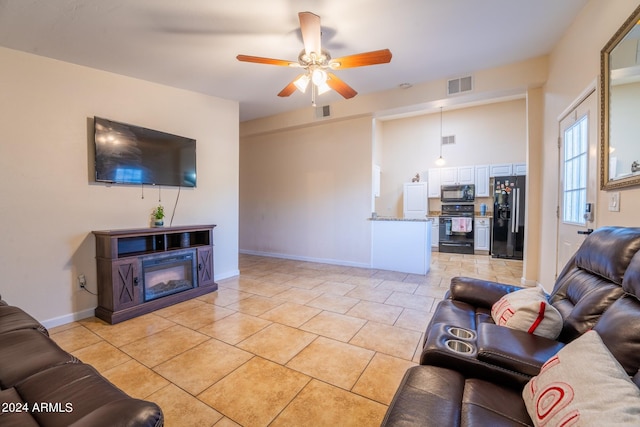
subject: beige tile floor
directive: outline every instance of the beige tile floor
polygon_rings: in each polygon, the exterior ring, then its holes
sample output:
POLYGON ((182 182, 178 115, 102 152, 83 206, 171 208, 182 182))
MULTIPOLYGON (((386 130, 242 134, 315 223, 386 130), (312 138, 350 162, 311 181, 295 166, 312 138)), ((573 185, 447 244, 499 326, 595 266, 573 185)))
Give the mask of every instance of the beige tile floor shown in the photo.
POLYGON ((522 275, 522 262, 498 260, 489 257, 433 253, 432 269, 426 276, 244 255, 240 256, 240 277, 219 281, 219 291, 114 325, 92 318, 51 329, 51 336, 59 345, 83 361, 92 365, 116 385, 132 396, 157 402, 164 411, 167 426, 378 426, 404 372, 417 363, 420 343, 434 307, 446 291, 451 277, 463 275, 516 284, 522 275))

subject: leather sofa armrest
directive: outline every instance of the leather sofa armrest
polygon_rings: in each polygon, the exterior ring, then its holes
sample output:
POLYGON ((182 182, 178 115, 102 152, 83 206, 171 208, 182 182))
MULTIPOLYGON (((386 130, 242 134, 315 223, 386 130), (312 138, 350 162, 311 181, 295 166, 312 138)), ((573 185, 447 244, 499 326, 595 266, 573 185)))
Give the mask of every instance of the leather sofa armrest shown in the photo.
POLYGON ((95 410, 73 423, 72 427, 109 427, 113 426, 148 427, 160 427, 164 425, 164 416, 159 406, 154 403, 132 398, 128 398, 117 401, 111 402, 95 410))
POLYGON ((559 351, 565 344, 557 341, 525 332, 489 323, 479 324, 477 329, 478 360, 531 376, 537 376, 542 365, 559 351))
POLYGON ((521 287, 467 277, 454 277, 451 281, 449 292, 449 298, 465 302, 476 307, 482 307, 490 309, 494 303, 506 294, 522 289, 521 287))

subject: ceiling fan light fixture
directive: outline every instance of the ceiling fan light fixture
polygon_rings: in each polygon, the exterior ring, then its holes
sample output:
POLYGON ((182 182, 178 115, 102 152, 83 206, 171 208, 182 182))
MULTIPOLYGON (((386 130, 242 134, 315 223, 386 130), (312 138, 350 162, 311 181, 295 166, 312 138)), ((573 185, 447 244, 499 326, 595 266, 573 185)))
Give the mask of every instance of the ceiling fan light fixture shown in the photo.
POLYGON ((326 84, 327 78, 327 74, 324 70, 319 68, 314 68, 311 74, 311 79, 314 84, 319 87, 325 84, 326 84))
POLYGON ((320 95, 325 93, 331 90, 331 89, 327 83, 325 82, 320 85, 317 86, 317 93, 320 95))
POLYGON ((302 12, 298 13, 300 23, 300 32, 302 36, 303 48, 299 53, 297 62, 286 60, 248 55, 237 55, 236 60, 243 62, 300 68, 304 70, 302 75, 298 75, 283 88, 277 95, 281 97, 288 97, 297 90, 304 93, 311 85, 312 102, 315 106, 315 96, 330 90, 335 91, 345 99, 350 99, 357 95, 357 91, 332 73, 335 70, 381 64, 390 62, 392 55, 388 49, 359 53, 333 59, 328 51, 322 48, 321 43, 322 32, 320 22, 320 17, 310 12, 302 12))
POLYGON ((296 87, 300 92, 305 93, 310 81, 310 78, 308 74, 304 74, 299 77, 299 78, 295 80, 294 84, 296 87))

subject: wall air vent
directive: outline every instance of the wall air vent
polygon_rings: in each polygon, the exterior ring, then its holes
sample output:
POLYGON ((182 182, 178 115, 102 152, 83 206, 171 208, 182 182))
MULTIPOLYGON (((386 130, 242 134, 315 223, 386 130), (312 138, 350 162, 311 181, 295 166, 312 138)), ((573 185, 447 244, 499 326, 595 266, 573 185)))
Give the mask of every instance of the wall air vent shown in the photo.
POLYGON ((471 91, 473 88, 473 82, 471 76, 464 77, 453 79, 448 80, 447 85, 447 95, 452 95, 471 91))
POLYGON ((318 119, 322 119, 327 118, 331 116, 330 105, 325 105, 323 106, 317 106, 316 109, 316 118, 318 119))
POLYGON ((455 144, 455 135, 450 135, 446 136, 442 136, 442 145, 450 145, 455 144))

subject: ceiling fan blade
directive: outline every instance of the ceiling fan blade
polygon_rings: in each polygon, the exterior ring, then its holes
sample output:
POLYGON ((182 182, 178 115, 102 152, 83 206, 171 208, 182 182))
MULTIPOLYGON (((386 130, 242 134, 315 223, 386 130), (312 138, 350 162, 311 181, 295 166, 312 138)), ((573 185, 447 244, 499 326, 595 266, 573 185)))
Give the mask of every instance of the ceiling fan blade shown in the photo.
POLYGON ((310 12, 299 12, 300 27, 306 55, 308 55, 312 52, 319 54, 321 53, 321 36, 320 17, 310 12))
POLYGON ((296 80, 301 76, 297 76, 296 78, 289 83, 286 87, 281 90, 278 94, 279 97, 287 97, 291 95, 297 88, 295 84, 296 80))
POLYGON ((295 67, 300 65, 296 62, 285 60, 277 59, 261 57, 245 55, 237 55, 237 60, 244 62, 258 63, 263 64, 275 65, 280 66, 293 66, 295 67))
POLYGON ((391 61, 392 55, 389 49, 380 50, 357 54, 347 56, 333 59, 330 62, 331 69, 341 69, 358 67, 379 64, 384 63, 388 63, 391 61))
POLYGON ((350 99, 357 95, 357 92, 334 74, 330 73, 326 73, 328 77, 326 82, 329 87, 340 94, 346 99, 350 99))

